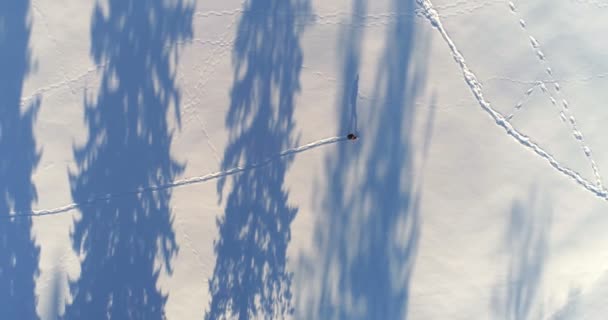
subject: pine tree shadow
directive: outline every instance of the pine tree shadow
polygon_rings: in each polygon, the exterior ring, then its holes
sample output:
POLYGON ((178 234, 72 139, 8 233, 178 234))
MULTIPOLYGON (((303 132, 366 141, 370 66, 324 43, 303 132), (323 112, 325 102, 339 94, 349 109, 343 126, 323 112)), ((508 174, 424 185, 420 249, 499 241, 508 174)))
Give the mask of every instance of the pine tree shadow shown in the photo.
POLYGON ((0 2, 0 303, 1 317, 7 319, 38 319, 36 308, 35 281, 39 273, 38 264, 40 250, 35 241, 32 231, 32 221, 30 217, 8 218, 9 212, 31 212, 33 203, 37 200, 36 190, 32 180, 32 175, 40 160, 40 153, 37 149, 34 134, 34 124, 39 105, 39 100, 21 108, 21 100, 23 92, 23 84, 30 70, 30 54, 29 43, 31 30, 30 11, 30 4, 28 0, 0 2))
POLYGON ((550 316, 545 319, 558 320, 596 319, 602 319, 608 312, 608 306, 605 302, 608 295, 608 274, 604 270, 604 274, 594 282, 592 286, 584 290, 580 288, 574 287, 570 289, 567 300, 564 305, 557 310, 550 316))
POLYGON ((551 224, 551 208, 546 204, 550 202, 539 197, 537 189, 532 189, 526 202, 514 201, 512 206, 509 225, 505 241, 507 251, 510 256, 506 280, 500 282, 506 282, 505 291, 501 298, 501 290, 495 289, 494 296, 494 310, 500 318, 509 319, 534 319, 543 318, 542 309, 539 305, 540 299, 539 292, 547 254, 548 231, 551 224))
MULTIPOLYGON (((208 287, 212 295, 206 319, 235 318, 244 319, 255 318, 281 318, 292 313, 291 298, 291 275, 286 269, 286 250, 291 237, 290 225, 298 211, 288 203, 288 192, 284 186, 285 175, 292 159, 286 156, 267 166, 244 172, 229 178, 229 187, 224 215, 217 220, 219 239, 215 241, 216 265, 208 287)), ((310 5, 308 0, 252 0, 247 3, 239 24, 233 55, 234 67, 234 81, 231 93, 231 104, 225 121, 230 134, 229 144, 225 149, 222 165, 223 170, 242 164, 259 163, 297 144, 294 134, 295 122, 293 118, 294 98, 299 89, 299 78, 303 59, 299 39, 307 19, 310 15, 310 5)), ((228 179, 223 177, 218 183, 218 191, 221 202, 228 179)))
POLYGON ((167 189, 150 192, 132 193, 147 186, 167 184, 183 171, 183 166, 175 161, 170 154, 172 134, 167 120, 172 110, 179 116, 180 94, 176 86, 173 65, 178 61, 177 42, 191 38, 194 7, 179 0, 169 2, 160 0, 110 0, 103 7, 98 3, 93 12, 91 31, 91 54, 97 64, 106 64, 96 98, 85 97, 85 120, 88 127, 88 140, 83 146, 74 146, 74 155, 78 170, 69 174, 74 203, 83 203, 107 194, 125 194, 106 201, 98 201, 81 208, 81 216, 75 219, 71 236, 74 251, 81 256, 80 277, 70 282, 71 303, 66 306, 65 319, 163 319, 167 295, 158 288, 158 275, 163 269, 171 273, 171 261, 178 249, 173 228, 170 207, 171 191, 167 189))
MULTIPOLYGON (((415 260, 419 235, 420 216, 418 208, 419 184, 414 182, 412 137, 415 100, 424 89, 426 69, 426 42, 416 33, 413 15, 415 7, 414 1, 394 0, 392 11, 398 13, 388 26, 385 48, 379 64, 374 91, 359 128, 360 138, 354 145, 344 144, 336 146, 336 151, 326 161, 326 180, 321 184, 327 188, 319 205, 321 211, 316 225, 314 255, 301 258, 300 270, 305 273, 299 282, 303 295, 298 302, 298 319, 403 319, 407 317, 410 278, 415 260)), ((351 92, 356 84, 363 31, 352 28, 343 33, 342 46, 343 75, 341 80, 346 86, 339 102, 341 119, 340 134, 352 128, 351 111, 351 92)), ((365 17, 366 5, 364 1, 355 0, 352 19, 356 21, 365 17)), ((430 139, 430 129, 426 129, 426 139, 430 139)), ((364 21, 358 21, 357 25, 364 25, 364 21)), ((433 119, 429 119, 427 125, 431 125, 433 119)))

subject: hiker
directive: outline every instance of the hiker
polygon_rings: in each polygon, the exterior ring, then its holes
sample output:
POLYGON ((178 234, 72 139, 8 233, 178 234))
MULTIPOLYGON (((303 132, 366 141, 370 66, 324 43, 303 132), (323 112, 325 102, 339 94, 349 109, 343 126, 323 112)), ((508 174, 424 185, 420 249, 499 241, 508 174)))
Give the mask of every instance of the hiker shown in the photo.
POLYGON ((347 135, 347 139, 350 140, 356 140, 358 138, 354 133, 350 133, 347 135))

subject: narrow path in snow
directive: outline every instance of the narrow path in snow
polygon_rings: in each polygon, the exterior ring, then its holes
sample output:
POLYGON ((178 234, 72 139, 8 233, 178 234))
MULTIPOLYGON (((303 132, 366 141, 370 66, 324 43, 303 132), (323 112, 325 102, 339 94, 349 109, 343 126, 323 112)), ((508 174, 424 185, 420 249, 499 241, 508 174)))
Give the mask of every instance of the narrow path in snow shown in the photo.
POLYGON ((100 201, 108 201, 115 198, 143 193, 169 189, 181 186, 196 184, 236 174, 265 166, 281 158, 289 156, 326 145, 342 142, 348 139, 344 136, 339 137, 332 137, 312 142, 308 144, 286 150, 261 162, 237 167, 200 176, 192 177, 176 180, 171 183, 162 185, 153 185, 126 192, 114 194, 109 194, 95 197, 92 199, 83 203, 73 203, 63 206, 51 209, 36 210, 31 212, 13 212, 0 218, 36 217, 43 216, 54 215, 71 211, 83 206, 92 205, 100 201))

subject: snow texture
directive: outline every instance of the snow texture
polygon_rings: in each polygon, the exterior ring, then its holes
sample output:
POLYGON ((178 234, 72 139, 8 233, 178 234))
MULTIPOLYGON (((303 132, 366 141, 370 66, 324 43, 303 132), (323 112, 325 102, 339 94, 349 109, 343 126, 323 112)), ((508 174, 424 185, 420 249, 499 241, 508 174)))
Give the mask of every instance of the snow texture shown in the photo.
POLYGON ((608 112, 601 103, 607 99, 608 44, 598 40, 606 27, 607 1, 403 0, 89 0, 24 0, 0 2, 0 314, 8 319, 604 319, 608 260, 605 254, 608 196, 605 184, 608 150, 604 142, 608 112))

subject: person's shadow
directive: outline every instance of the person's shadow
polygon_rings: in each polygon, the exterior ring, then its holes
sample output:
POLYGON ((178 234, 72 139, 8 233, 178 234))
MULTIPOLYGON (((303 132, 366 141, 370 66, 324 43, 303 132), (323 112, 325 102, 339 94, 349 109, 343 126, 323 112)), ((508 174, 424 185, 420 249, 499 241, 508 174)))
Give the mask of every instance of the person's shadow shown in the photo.
POLYGON ((543 312, 540 301, 542 301, 542 279, 546 268, 548 253, 548 235, 551 229, 552 213, 551 203, 546 194, 537 187, 532 187, 527 193, 528 198, 524 201, 517 199, 513 201, 510 214, 508 226, 505 235, 504 249, 509 257, 505 278, 501 275, 493 293, 493 307, 497 319, 536 319, 541 318, 543 312))
MULTIPOLYGON (((219 238, 215 243, 216 263, 212 277, 209 281, 211 299, 206 318, 211 319, 236 318, 240 319, 261 318, 283 318, 292 313, 291 292, 291 275, 286 268, 286 252, 291 235, 290 226, 298 210, 288 203, 288 192, 284 185, 285 176, 293 157, 283 157, 266 166, 243 172, 228 178, 221 178, 218 184, 220 202, 223 198, 225 183, 230 180, 227 194, 224 215, 218 219, 219 238)), ((225 122, 230 134, 230 140, 225 150, 222 165, 223 170, 242 164, 259 163, 296 145, 293 113, 295 96, 299 89, 299 79, 303 58, 299 40, 306 18, 311 16, 309 0, 252 0, 247 3, 238 27, 233 55, 234 67, 234 81, 231 92, 231 101, 225 122)))
POLYGON ((30 70, 31 65, 29 43, 31 30, 30 13, 30 4, 28 0, 0 1, 0 315, 4 319, 38 319, 36 308, 35 282, 39 272, 38 266, 40 250, 33 236, 31 217, 7 217, 12 213, 29 213, 32 209, 32 205, 37 199, 36 190, 32 179, 32 175, 39 161, 41 154, 37 149, 34 133, 34 122, 40 104, 37 100, 21 109, 21 100, 23 92, 23 84, 30 70))
POLYGON ((350 128, 349 132, 356 136, 358 135, 358 126, 357 105, 359 85, 359 76, 357 73, 352 83, 350 89, 350 98, 348 102, 351 108, 350 113, 350 128))
MULTIPOLYGON (((424 90, 426 67, 424 41, 418 41, 413 15, 416 6, 413 0, 394 0, 391 11, 398 13, 388 25, 384 51, 380 58, 371 98, 359 111, 365 125, 356 128, 355 94, 358 84, 359 55, 363 46, 362 31, 355 27, 346 28, 342 34, 342 71, 341 82, 345 85, 338 104, 339 133, 352 130, 360 131, 361 136, 357 144, 339 144, 327 158, 325 176, 318 188, 323 195, 314 199, 320 210, 314 234, 314 249, 302 258, 299 270, 304 273, 297 275, 300 296, 297 302, 297 319, 407 319, 411 276, 416 259, 420 229, 419 199, 420 195, 420 174, 414 174, 413 121, 416 115, 415 100, 424 90)), ((359 25, 365 25, 366 0, 354 0, 352 18, 359 25)), ((429 129, 425 139, 430 139, 429 129)))
POLYGON ((110 0, 104 8, 98 5, 94 9, 91 30, 91 54, 97 64, 105 64, 101 81, 95 98, 85 97, 85 120, 88 127, 88 139, 84 145, 74 147, 74 155, 78 170, 69 174, 74 203, 83 203, 107 194, 124 194, 105 201, 96 201, 81 207, 81 215, 75 219, 71 234, 74 251, 81 257, 80 276, 69 283, 72 300, 66 307, 64 318, 72 319, 164 319, 167 295, 158 288, 158 277, 162 269, 171 272, 171 261, 178 249, 173 228, 170 207, 171 191, 167 189, 136 193, 131 192, 152 185, 164 185, 173 181, 184 169, 170 154, 172 135, 167 121, 172 111, 179 115, 180 95, 175 83, 173 65, 177 59, 177 42, 192 38, 193 7, 181 1, 143 0, 110 0))

